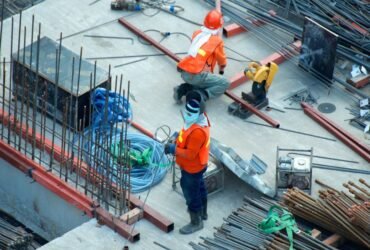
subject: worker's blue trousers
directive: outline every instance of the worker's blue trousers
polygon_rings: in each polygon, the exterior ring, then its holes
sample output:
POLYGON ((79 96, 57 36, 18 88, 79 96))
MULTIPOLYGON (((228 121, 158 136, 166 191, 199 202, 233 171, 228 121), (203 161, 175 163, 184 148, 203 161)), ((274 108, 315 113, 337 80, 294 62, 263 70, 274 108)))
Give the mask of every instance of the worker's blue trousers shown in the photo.
POLYGON ((203 177, 203 175, 206 170, 206 167, 205 169, 198 173, 192 174, 185 172, 187 171, 181 170, 181 174, 180 185, 182 189, 189 211, 196 212, 201 211, 203 205, 203 201, 207 199, 207 193, 203 177))
POLYGON ((226 91, 230 84, 230 83, 225 77, 208 72, 202 72, 198 74, 192 74, 182 70, 181 75, 182 79, 187 83, 191 84, 195 89, 201 89, 205 91, 210 99, 220 96, 226 91))

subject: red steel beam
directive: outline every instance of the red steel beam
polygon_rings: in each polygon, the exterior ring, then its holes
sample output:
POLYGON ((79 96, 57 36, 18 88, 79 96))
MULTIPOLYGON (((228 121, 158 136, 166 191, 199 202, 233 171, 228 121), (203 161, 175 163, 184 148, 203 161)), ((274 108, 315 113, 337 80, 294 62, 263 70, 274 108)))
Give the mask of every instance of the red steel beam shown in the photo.
POLYGON ((223 27, 223 33, 227 38, 232 37, 245 32, 248 31, 245 28, 235 23, 234 23, 227 25, 223 27))
POLYGON ((77 190, 73 188, 63 181, 51 173, 46 171, 46 169, 27 157, 4 142, 0 139, 0 154, 1 158, 2 158, 21 171, 27 174, 38 183, 54 193, 69 203, 86 213, 89 217, 93 217, 93 201, 89 198, 77 190))
MULTIPOLYGON (((101 207, 90 198, 68 184, 50 172, 49 172, 43 167, 27 157, 7 144, 0 140, 0 157, 2 158, 21 171, 29 175, 34 180, 58 196, 87 214, 92 219, 95 215, 101 223, 106 225, 124 237, 134 242, 140 239, 140 234, 130 226, 119 220, 101 207)), ((5 127, 10 125, 12 129, 14 125, 14 117, 10 116, 2 110, 0 110, 0 119, 5 127)), ((15 124, 15 132, 18 133, 22 130, 22 137, 29 140, 32 138, 32 130, 29 130, 27 134, 25 127, 17 122, 15 124)), ((41 145, 42 141, 38 141, 36 145, 41 145)), ((37 138, 41 138, 41 136, 37 134, 37 138)))
POLYGON ((109 227, 122 236, 126 238, 132 242, 136 242, 136 241, 140 240, 140 233, 133 229, 133 227, 125 223, 121 220, 118 218, 114 216, 104 209, 98 206, 95 210, 97 219, 99 222, 109 227))
POLYGON ((144 218, 146 219, 155 225, 163 231, 166 232, 170 232, 174 230, 174 223, 166 218, 154 209, 149 206, 143 202, 143 201, 132 195, 130 195, 130 200, 131 204, 143 210, 144 212, 144 218))
MULTIPOLYGON (((162 230, 166 232, 170 232, 174 227, 174 223, 156 211, 148 205, 143 206, 143 203, 138 202, 136 197, 131 194, 125 197, 130 197, 129 201, 133 204, 138 204, 138 207, 142 207, 144 212, 144 217, 150 221, 154 221, 153 223, 162 230)), ((81 175, 85 178, 87 178, 89 171, 88 169, 90 168, 90 173, 89 180, 95 183, 99 183, 99 179, 102 178, 100 174, 94 171, 89 167, 87 163, 79 161, 75 156, 72 162, 72 167, 75 169, 79 168, 81 175), (95 180, 91 178, 94 176, 98 176, 95 180)), ((35 133, 36 146, 39 148, 44 148, 47 153, 51 154, 52 150, 52 142, 48 139, 42 137, 39 133, 35 133)), ((15 132, 19 133, 22 129, 22 136, 26 141, 32 142, 33 136, 32 138, 33 132, 31 128, 27 130, 24 124, 21 125, 16 121, 15 132)), ((0 110, 0 119, 3 124, 10 127, 12 130, 14 127, 14 118, 8 115, 4 110, 0 110)), ((54 159, 60 162, 63 160, 67 159, 71 156, 65 153, 63 156, 62 150, 58 145, 54 145, 54 159)), ((154 135, 150 132, 136 123, 131 123, 134 127, 148 136, 154 138, 154 135)), ((114 189, 118 190, 117 186, 113 182, 114 189)), ((105 218, 106 216, 101 217, 105 218)), ((134 235, 134 231, 132 234, 134 235)), ((133 239, 136 237, 132 237, 133 239)))
POLYGON ((177 55, 172 52, 168 49, 163 46, 160 45, 157 41, 153 39, 149 36, 133 25, 123 18, 118 19, 118 21, 127 28, 134 33, 140 35, 140 37, 147 41, 147 42, 151 44, 174 60, 178 62, 179 62, 181 58, 177 55))
MULTIPOLYGON (((150 37, 142 31, 133 25, 123 18, 119 18, 119 22, 131 31, 139 36, 151 44, 159 50, 166 54, 171 58, 177 62, 179 62, 181 58, 163 46, 161 44, 150 37)), ((249 111, 255 114, 270 124, 275 127, 279 127, 279 123, 275 121, 270 117, 260 111, 253 106, 247 103, 240 98, 237 97, 229 91, 227 91, 224 93, 235 101, 239 103, 245 108, 249 111)))
POLYGON ((302 102, 301 106, 303 107, 305 114, 309 116, 327 130, 356 152, 362 157, 369 162, 370 162, 370 148, 355 138, 350 134, 346 131, 324 116, 319 113, 307 104, 302 102))
POLYGON ((342 128, 337 124, 317 111, 312 107, 306 103, 302 102, 301 105, 304 109, 308 109, 311 112, 319 116, 327 123, 331 125, 331 126, 339 131, 345 136, 356 144, 358 145, 370 155, 370 147, 365 144, 342 128))

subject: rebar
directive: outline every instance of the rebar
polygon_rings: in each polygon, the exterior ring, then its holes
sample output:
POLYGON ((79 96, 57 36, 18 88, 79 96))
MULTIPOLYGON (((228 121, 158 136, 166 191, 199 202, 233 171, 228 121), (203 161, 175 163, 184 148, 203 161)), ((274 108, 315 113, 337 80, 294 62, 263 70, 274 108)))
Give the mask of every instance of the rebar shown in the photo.
MULTIPOLYGON (((2 110, 0 122, 1 130, 1 139, 8 142, 15 150, 29 156, 34 161, 67 183, 99 202, 100 206, 110 211, 114 210, 116 215, 120 215, 130 209, 130 188, 131 169, 129 151, 132 146, 127 138, 129 124, 128 118, 119 123, 108 121, 108 128, 107 132, 96 130, 92 125, 95 110, 91 98, 95 89, 104 86, 127 100, 127 105, 130 97, 130 82, 125 92, 123 85, 123 76, 117 77, 114 86, 112 85, 110 67, 106 81, 97 83, 97 66, 95 61, 93 72, 90 72, 89 92, 85 92, 90 100, 82 105, 78 98, 82 95, 82 75, 86 70, 81 47, 78 66, 75 58, 71 58, 72 70, 72 76, 61 76, 62 72, 65 68, 64 54, 62 44, 63 35, 60 33, 60 41, 55 51, 50 54, 56 57, 52 59, 53 75, 53 83, 43 77, 41 73, 45 64, 42 54, 44 45, 40 43, 41 37, 41 22, 38 26, 37 40, 33 38, 34 28, 34 17, 33 15, 31 31, 31 44, 26 51, 27 35, 27 28, 22 29, 22 37, 19 33, 18 41, 21 41, 23 48, 15 42, 14 21, 12 17, 10 37, 12 62, 7 66, 5 57, 2 61, 2 89, 0 93, 2 110), (119 140, 121 146, 121 154, 126 156, 117 162, 113 159, 111 145, 119 140), (62 81, 65 77, 70 78, 67 88, 63 88, 62 81), (60 89, 69 93, 62 100, 60 89), (13 46, 20 47, 14 55, 13 46)), ((103 107, 106 111, 103 117, 108 118, 108 98, 103 107)), ((115 98, 113 106, 120 106, 115 98)))
MULTIPOLYGON (((189 244, 195 249, 264 249, 285 250, 289 249, 290 243, 288 237, 279 231, 273 234, 266 234, 259 230, 258 229, 258 225, 266 216, 271 206, 277 205, 277 201, 266 198, 257 199, 244 196, 244 204, 225 219, 224 218, 225 223, 220 227, 215 229, 218 231, 214 234, 214 239, 207 237, 199 237, 204 241, 197 244, 193 243, 189 244)), ((294 249, 307 250, 313 249, 332 250, 335 249, 313 238, 309 235, 301 231, 294 234, 294 249)))
MULTIPOLYGON (((348 199, 348 195, 332 188, 325 190, 319 190, 320 199, 314 199, 305 193, 295 188, 289 190, 284 194, 282 204, 288 208, 292 213, 296 215, 320 226, 332 232, 338 233, 346 238, 370 248, 369 235, 363 228, 357 225, 363 225, 361 219, 357 224, 353 223, 354 219, 351 215, 352 209, 357 207, 359 205, 352 198, 348 199)), ((344 182, 344 186, 348 188, 353 195, 354 193, 354 198, 366 203, 370 200, 370 197, 363 194, 361 194, 350 188, 351 187, 344 182)), ((365 210, 368 217, 370 213, 370 210, 365 210)))

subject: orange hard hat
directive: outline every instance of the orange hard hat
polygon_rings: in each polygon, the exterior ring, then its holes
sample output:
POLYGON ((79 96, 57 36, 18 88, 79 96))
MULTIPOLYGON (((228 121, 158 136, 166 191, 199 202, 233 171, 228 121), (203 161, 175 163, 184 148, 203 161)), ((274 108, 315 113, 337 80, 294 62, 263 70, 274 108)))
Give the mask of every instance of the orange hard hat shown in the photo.
POLYGON ((223 21, 222 14, 218 11, 214 9, 214 10, 209 11, 204 20, 204 25, 206 28, 214 30, 217 29, 221 28, 222 24, 223 26, 223 21))

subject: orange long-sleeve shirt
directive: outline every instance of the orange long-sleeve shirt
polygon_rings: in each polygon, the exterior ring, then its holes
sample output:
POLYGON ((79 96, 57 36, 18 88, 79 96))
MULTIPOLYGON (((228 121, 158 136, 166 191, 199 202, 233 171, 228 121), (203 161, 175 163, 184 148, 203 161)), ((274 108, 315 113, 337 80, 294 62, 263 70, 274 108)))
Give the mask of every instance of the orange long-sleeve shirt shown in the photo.
MULTIPOLYGON (((189 56, 189 55, 182 59, 178 64, 178 68, 189 73, 195 74, 199 73, 203 71, 208 71, 213 73, 216 62, 222 70, 225 66, 226 68, 227 60, 226 55, 224 49, 224 44, 221 38, 216 35, 212 35, 210 39, 200 48, 196 57, 189 56)), ((202 31, 198 30, 193 33, 192 39, 202 31)))
MULTIPOLYGON (((214 52, 207 60, 207 64, 210 65, 211 65, 211 72, 213 72, 216 63, 216 61, 219 66, 221 68, 222 68, 226 67, 227 61, 226 52, 225 54, 224 47, 224 43, 220 37, 220 39, 221 41, 214 51, 214 52)), ((202 31, 198 30, 193 33, 192 39, 194 39, 195 36, 201 32, 202 31)))
POLYGON ((175 155, 176 157, 176 162, 181 168, 190 173, 194 173, 199 171, 205 166, 200 161, 199 154, 201 149, 207 142, 207 138, 205 133, 200 129, 195 129, 188 135, 186 139, 186 143, 184 148, 176 147, 176 151, 175 155))

